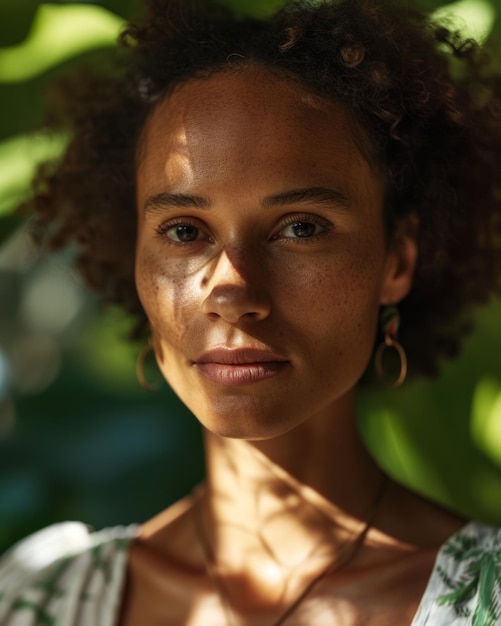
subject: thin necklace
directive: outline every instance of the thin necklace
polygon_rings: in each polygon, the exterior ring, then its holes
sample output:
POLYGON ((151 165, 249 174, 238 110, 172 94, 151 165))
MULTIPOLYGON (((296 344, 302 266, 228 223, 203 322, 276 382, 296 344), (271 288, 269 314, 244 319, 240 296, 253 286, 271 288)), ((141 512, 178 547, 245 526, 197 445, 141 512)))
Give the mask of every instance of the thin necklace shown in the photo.
MULTIPOLYGON (((280 617, 272 626, 282 626, 285 622, 297 609, 318 583, 329 575, 347 565, 354 557, 364 542, 368 532, 371 528, 389 482, 386 475, 383 482, 374 499, 366 516, 360 531, 354 534, 353 538, 342 546, 331 563, 314 578, 280 617)), ((227 593, 222 582, 214 569, 214 558, 213 551, 207 536, 198 512, 199 501, 191 508, 196 536, 202 548, 204 559, 205 568, 219 597, 221 605, 224 611, 227 626, 233 626, 234 620, 227 593)))

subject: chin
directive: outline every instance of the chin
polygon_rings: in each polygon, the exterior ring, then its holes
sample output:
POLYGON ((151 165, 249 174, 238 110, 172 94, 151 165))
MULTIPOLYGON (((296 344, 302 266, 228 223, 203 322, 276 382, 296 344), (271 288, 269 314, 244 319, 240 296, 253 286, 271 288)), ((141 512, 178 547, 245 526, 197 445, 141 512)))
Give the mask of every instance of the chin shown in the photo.
POLYGON ((277 419, 277 414, 273 413, 252 411, 246 411, 241 409, 236 412, 229 413, 220 411, 206 415, 200 416, 199 420, 205 428, 213 434, 222 438, 227 438, 252 441, 261 441, 268 440, 279 437, 294 429, 298 424, 289 419, 277 419))
POLYGON ((211 428, 205 425, 203 426, 214 435, 224 439, 232 439, 244 441, 265 441, 277 438, 288 431, 278 432, 270 429, 263 433, 263 429, 239 427, 231 427, 211 428))

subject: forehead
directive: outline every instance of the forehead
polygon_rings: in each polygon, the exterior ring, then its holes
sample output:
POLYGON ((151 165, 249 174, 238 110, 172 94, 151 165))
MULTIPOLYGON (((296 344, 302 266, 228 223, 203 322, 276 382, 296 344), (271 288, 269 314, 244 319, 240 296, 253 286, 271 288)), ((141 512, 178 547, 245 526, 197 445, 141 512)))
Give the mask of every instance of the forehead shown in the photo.
POLYGON ((231 170, 233 179, 247 176, 255 185, 257 177, 278 176, 293 179, 298 184, 326 184, 328 176, 334 174, 340 179, 359 179, 357 184, 382 184, 382 176, 370 166, 360 146, 360 134, 354 130, 355 123, 349 112, 343 105, 318 96, 291 80, 276 75, 266 69, 249 67, 217 74, 205 79, 194 79, 182 85, 157 105, 147 121, 138 160, 138 180, 141 186, 155 187, 159 183, 176 186, 194 179, 203 184, 219 181, 231 170))

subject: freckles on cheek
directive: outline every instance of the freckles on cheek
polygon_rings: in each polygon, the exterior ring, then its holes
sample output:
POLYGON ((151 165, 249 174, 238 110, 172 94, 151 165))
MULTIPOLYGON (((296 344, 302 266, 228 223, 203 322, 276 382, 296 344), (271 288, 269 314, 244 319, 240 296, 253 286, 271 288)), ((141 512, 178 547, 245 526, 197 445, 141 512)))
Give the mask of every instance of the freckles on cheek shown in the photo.
POLYGON ((299 302, 297 311, 303 316, 307 316, 311 323, 315 335, 320 339, 333 333, 338 335, 341 328, 345 336, 350 336, 353 342, 366 341, 368 334, 372 335, 374 322, 379 309, 377 294, 378 277, 374 259, 363 259, 359 254, 346 254, 338 256, 335 263, 319 264, 306 280, 302 281, 303 290, 296 293, 295 301, 299 302))
POLYGON ((164 340, 176 344, 181 343, 188 329, 190 302, 190 292, 184 280, 178 277, 175 272, 171 275, 166 271, 165 264, 152 256, 139 261, 137 272, 137 284, 139 296, 153 331, 160 340, 164 340))

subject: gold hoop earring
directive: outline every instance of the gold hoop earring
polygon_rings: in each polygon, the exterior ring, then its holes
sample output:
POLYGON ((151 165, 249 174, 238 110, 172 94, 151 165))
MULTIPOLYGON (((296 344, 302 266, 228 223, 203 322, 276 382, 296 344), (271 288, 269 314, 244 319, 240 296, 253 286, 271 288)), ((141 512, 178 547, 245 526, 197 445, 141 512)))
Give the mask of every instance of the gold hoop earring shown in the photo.
POLYGON ((150 352, 155 352, 150 337, 147 344, 143 347, 138 355, 136 363, 136 373, 138 381, 140 385, 143 389, 147 391, 152 392, 158 391, 158 386, 150 384, 146 378, 144 371, 144 366, 146 359, 150 352))
POLYGON ((381 326, 384 336, 384 340, 377 349, 375 356, 375 365, 376 371, 383 384, 391 388, 398 388, 404 383, 407 377, 408 367, 407 357, 404 349, 398 341, 398 332, 400 324, 400 312, 394 307, 386 307, 381 314, 381 326), (393 349, 398 356, 400 362, 399 375, 393 380, 388 378, 385 372, 383 361, 384 354, 389 349, 393 349))

